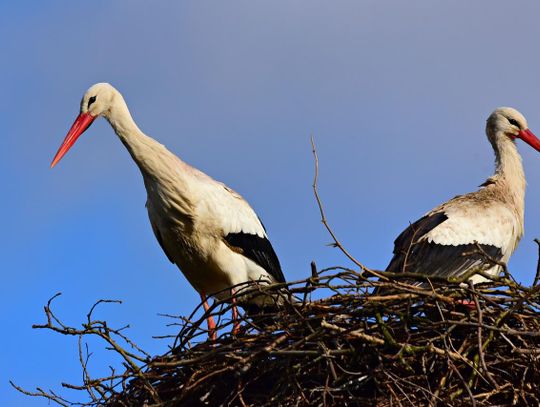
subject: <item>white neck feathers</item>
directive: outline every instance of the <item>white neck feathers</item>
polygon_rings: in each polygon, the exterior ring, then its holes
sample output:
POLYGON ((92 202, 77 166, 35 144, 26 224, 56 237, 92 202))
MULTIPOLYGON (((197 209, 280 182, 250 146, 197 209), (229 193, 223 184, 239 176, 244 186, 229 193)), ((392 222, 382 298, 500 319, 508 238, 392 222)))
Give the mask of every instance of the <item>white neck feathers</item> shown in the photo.
POLYGON ((521 229, 523 229, 524 217, 524 202, 526 183, 524 171, 521 157, 514 142, 506 135, 500 134, 495 137, 496 142, 492 143, 495 152, 496 162, 495 174, 490 179, 491 186, 495 188, 500 200, 509 205, 516 214, 521 224, 521 229))
POLYGON ((104 116, 109 122, 117 135, 125 146, 142 173, 149 199, 152 200, 155 195, 166 195, 172 209, 183 214, 188 214, 192 208, 192 173, 194 169, 182 161, 164 146, 152 138, 145 135, 136 125, 122 96, 118 93, 115 97, 109 111, 104 116))

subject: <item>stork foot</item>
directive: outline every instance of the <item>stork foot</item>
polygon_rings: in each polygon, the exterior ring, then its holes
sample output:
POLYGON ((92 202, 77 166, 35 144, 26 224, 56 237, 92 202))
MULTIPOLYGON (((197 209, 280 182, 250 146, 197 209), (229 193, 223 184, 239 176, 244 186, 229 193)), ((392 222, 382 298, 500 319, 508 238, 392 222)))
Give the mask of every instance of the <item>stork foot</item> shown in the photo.
POLYGON ((470 311, 472 311, 476 310, 476 303, 475 301, 467 300, 458 300, 457 299, 456 304, 465 308, 470 311))
MULTIPOLYGON (((216 341, 217 339, 217 333, 216 324, 212 315, 208 315, 206 319, 207 320, 208 334, 210 340, 212 341, 216 341)), ((205 293, 201 293, 200 295, 205 313, 208 313, 210 307, 209 307, 205 293)))
POLYGON ((208 334, 210 340, 212 341, 216 341, 217 339, 217 331, 215 322, 212 316, 209 316, 207 319, 207 324, 209 333, 208 334))
POLYGON ((233 327, 232 332, 233 335, 237 335, 239 333, 240 329, 240 324, 238 316, 238 312, 236 304, 235 291, 234 289, 231 289, 231 294, 232 308, 231 312, 232 312, 233 327))
POLYGON ((232 333, 233 335, 237 335, 239 333, 240 329, 240 323, 238 319, 238 312, 236 306, 237 305, 233 305, 232 311, 233 325, 232 333))

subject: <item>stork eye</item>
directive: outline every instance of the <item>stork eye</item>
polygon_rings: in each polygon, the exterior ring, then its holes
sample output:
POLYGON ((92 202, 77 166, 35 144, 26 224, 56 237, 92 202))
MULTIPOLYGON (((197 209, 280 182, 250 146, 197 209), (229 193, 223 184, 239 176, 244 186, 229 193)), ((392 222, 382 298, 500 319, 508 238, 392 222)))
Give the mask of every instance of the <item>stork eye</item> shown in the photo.
POLYGON ((508 120, 510 124, 511 124, 519 128, 520 128, 519 124, 518 123, 515 119, 511 118, 508 119, 508 120))
POLYGON ((96 96, 91 96, 93 97, 90 97, 88 101, 88 106, 86 107, 90 108, 90 107, 96 100, 96 96))

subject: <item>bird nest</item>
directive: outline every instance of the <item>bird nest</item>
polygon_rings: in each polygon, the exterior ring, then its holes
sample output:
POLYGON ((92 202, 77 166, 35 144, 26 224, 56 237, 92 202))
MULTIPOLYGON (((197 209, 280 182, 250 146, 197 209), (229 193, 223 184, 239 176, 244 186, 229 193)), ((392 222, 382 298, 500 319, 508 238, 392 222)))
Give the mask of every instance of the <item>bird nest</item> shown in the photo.
MULTIPOLYGON (((45 308, 47 323, 35 327, 53 330, 62 334, 79 336, 80 358, 83 374, 83 384, 62 383, 64 387, 86 392, 86 402, 72 404, 122 406, 146 405, 187 406, 199 405, 242 406, 328 406, 364 405, 368 406, 475 405, 540 405, 540 285, 525 287, 512 280, 508 274, 490 283, 474 286, 452 282, 441 283, 423 278, 430 288, 417 287, 388 273, 378 272, 375 279, 371 273, 335 268, 318 272, 313 268, 312 277, 292 283, 256 288, 257 293, 281 298, 279 305, 256 315, 241 315, 241 329, 235 336, 231 332, 230 303, 216 301, 209 311, 219 324, 217 341, 209 341, 204 316, 174 319, 181 329, 171 342, 170 352, 151 357, 126 336, 124 329, 112 329, 107 323, 93 318, 94 306, 80 329, 67 326, 52 312, 50 301, 45 308), (102 338, 110 349, 123 359, 123 367, 102 378, 92 378, 88 370, 84 347, 85 337, 93 335, 102 338), (374 287, 384 287, 379 293, 373 294, 374 287)), ((13 385, 25 394, 44 397, 61 405, 72 405, 63 395, 39 388, 32 392, 13 385)))

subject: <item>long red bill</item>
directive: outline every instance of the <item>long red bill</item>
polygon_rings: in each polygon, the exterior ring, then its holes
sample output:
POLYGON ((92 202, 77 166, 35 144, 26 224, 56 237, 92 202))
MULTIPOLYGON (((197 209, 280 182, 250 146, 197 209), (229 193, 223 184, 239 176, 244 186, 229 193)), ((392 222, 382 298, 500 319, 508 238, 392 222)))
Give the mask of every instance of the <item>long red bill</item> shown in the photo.
POLYGON ((517 137, 521 139, 535 149, 540 152, 540 139, 539 139, 528 129, 520 131, 517 137))
POLYGON ((88 113, 81 113, 76 119, 66 136, 63 142, 52 161, 50 167, 53 168, 62 158, 74 144, 78 138, 92 123, 96 118, 88 113))

